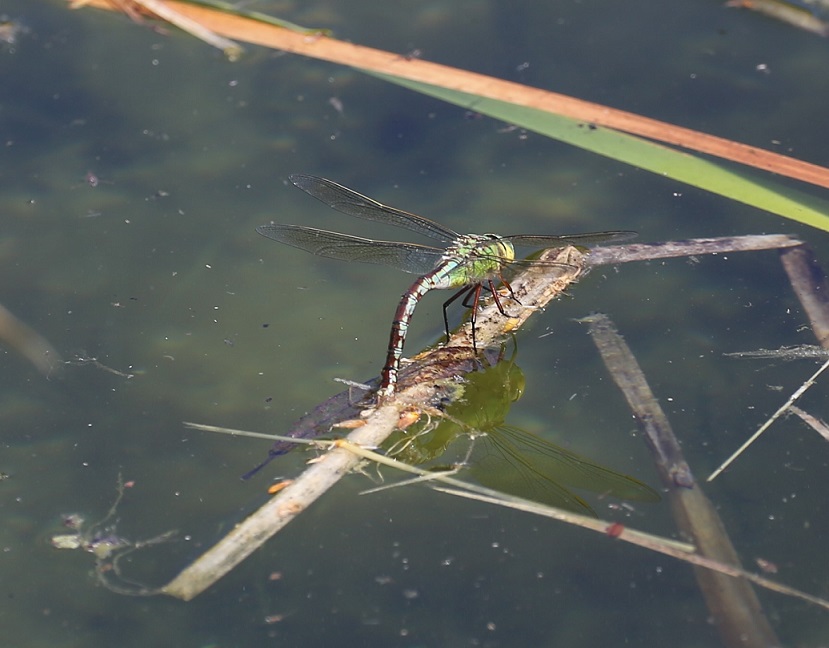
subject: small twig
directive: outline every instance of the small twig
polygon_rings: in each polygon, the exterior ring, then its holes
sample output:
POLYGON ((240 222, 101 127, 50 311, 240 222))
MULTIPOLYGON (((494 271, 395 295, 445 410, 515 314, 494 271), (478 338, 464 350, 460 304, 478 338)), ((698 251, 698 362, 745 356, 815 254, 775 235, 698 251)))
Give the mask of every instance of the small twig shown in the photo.
MULTIPOLYGON (((696 553, 692 553, 675 541, 664 542, 666 539, 627 528, 618 529, 614 525, 591 518, 586 519, 596 523, 598 528, 593 529, 634 544, 727 576, 747 580, 766 589, 803 600, 829 610, 829 601, 776 582, 736 566, 718 561, 696 553)), ((520 501, 506 501, 500 496, 487 496, 468 491, 434 487, 434 490, 474 500, 490 503, 555 519, 560 519, 561 510, 527 500, 520 501)), ((780 645, 776 643, 751 644, 744 636, 738 645, 764 647, 780 645)), ((575 514, 563 511, 568 517, 575 514)))
MULTIPOLYGON (((314 501, 356 466, 360 458, 344 449, 335 448, 321 457, 319 461, 308 468, 291 484, 282 490, 246 519, 160 590, 163 593, 185 600, 191 600, 238 564, 303 511, 314 501)), ((358 444, 377 445, 383 441, 394 428, 398 417, 398 409, 393 405, 387 405, 372 412, 366 419, 366 425, 349 434, 349 439, 358 444)))
POLYGON ((760 428, 708 477, 706 481, 711 482, 735 460, 767 429, 804 393, 814 384, 817 377, 829 367, 829 360, 826 360, 817 371, 794 392, 789 398, 760 428))
POLYGON ((100 362, 97 358, 79 354, 77 354, 74 360, 69 361, 65 361, 65 364, 72 364, 80 366, 87 365, 91 365, 101 370, 127 379, 131 379, 135 377, 135 374, 123 372, 114 368, 108 366, 100 362))
POLYGON ((829 441, 829 425, 822 420, 815 417, 794 405, 790 405, 789 410, 800 418, 808 425, 822 436, 825 440, 829 441))
POLYGON ((829 357, 829 350, 823 348, 815 345, 801 345, 797 346, 783 347, 777 350, 761 349, 751 351, 724 353, 723 355, 727 357, 734 357, 744 359, 776 359, 786 361, 802 359, 824 359, 829 357))
POLYGON ((197 423, 184 421, 183 425, 188 428, 202 431, 206 431, 226 434, 232 436, 240 436, 278 441, 284 441, 296 444, 301 444, 321 446, 330 445, 330 441, 324 441, 317 439, 307 439, 249 431, 197 423))

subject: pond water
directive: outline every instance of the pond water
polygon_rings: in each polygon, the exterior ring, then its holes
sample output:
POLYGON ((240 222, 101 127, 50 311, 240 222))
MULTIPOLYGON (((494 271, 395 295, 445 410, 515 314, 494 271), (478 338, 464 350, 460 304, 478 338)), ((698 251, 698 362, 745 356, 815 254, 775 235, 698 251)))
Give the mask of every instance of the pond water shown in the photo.
MULTIPOLYGON (((342 387, 332 379, 366 380, 380 372, 394 305, 412 277, 375 266, 320 259, 257 236, 255 226, 274 220, 390 239, 399 235, 343 217, 287 184, 288 173, 323 175, 394 206, 428 216, 460 232, 571 233, 610 229, 637 230, 644 241, 771 232, 804 236, 829 265, 826 234, 497 123, 331 64, 249 47, 239 63, 172 29, 155 30, 95 8, 71 11, 60 1, 5 0, 1 11, 19 30, 0 50, 2 154, 0 303, 50 341, 66 363, 48 378, 10 349, 3 348, 0 480, 3 645, 16 646, 477 646, 718 645, 690 567, 598 535, 412 487, 359 496, 372 476, 351 475, 295 522, 194 602, 121 596, 99 585, 93 554, 53 549, 49 538, 66 532, 66 515, 102 520, 115 500, 119 475, 129 485, 109 526, 117 536, 140 541, 177 528, 177 540, 134 553, 121 562, 124 578, 161 585, 264 500, 272 478, 298 474, 308 454, 288 454, 248 483, 238 477, 265 457, 269 443, 185 430, 183 420, 276 433, 342 387)), ((333 32, 344 40, 423 58, 572 95, 827 164, 825 40, 717 2, 503 2, 297 3, 281 0, 244 6, 333 32)), ((508 422, 656 486, 647 451, 578 318, 597 311, 609 313, 636 353, 698 476, 705 476, 762 423, 815 368, 810 362, 777 363, 727 359, 722 353, 814 342, 774 251, 598 269, 519 333, 517 362, 527 378, 526 392, 508 422)), ((791 418, 777 423, 747 455, 708 489, 748 567, 761 557, 777 564, 779 581, 826 597, 826 443, 799 422, 791 418)), ((829 614, 800 602, 761 591, 761 600, 784 645, 825 646, 829 614)), ((593 497, 598 514, 655 533, 675 534, 666 501, 618 511, 593 497)), ((428 295, 418 308, 406 349, 410 355, 440 336, 442 295, 428 295)), ((804 396, 802 407, 825 419, 825 380, 804 396)))

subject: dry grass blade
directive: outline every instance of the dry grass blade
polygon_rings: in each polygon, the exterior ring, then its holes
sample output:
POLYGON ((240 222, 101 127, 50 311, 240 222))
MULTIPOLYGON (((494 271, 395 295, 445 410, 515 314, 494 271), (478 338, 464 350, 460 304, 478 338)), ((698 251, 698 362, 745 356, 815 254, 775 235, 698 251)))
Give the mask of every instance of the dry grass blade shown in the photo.
MULTIPOLYGON (((221 50, 230 61, 237 61, 245 51, 238 43, 223 37, 212 31, 197 20, 193 19, 170 7, 168 3, 158 0, 106 0, 111 8, 122 11, 134 21, 143 22, 142 15, 148 15, 166 21, 192 36, 209 44, 221 50)), ((97 4, 92 0, 70 0, 70 8, 76 9, 91 4, 97 4)))
MULTIPOLYGON (((714 156, 824 187, 829 188, 829 169, 769 151, 572 97, 426 61, 336 40, 323 34, 312 36, 258 21, 178 0, 169 0, 165 3, 179 14, 196 21, 212 32, 234 39, 383 74, 554 113, 563 116, 714 156)), ((106 9, 113 9, 108 0, 89 0, 88 5, 106 9)))
POLYGON ((829 25, 818 17, 811 9, 804 6, 798 6, 793 2, 787 2, 779 0, 728 0, 725 6, 752 10, 766 15, 777 20, 787 23, 793 26, 823 37, 829 36, 829 25))

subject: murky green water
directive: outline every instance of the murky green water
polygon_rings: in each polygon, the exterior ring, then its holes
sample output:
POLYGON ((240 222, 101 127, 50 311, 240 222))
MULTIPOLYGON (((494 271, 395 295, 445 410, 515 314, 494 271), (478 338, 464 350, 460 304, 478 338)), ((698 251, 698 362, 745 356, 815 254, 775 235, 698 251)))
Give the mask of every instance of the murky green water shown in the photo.
MULTIPOLYGON (((252 48, 236 65, 189 37, 160 34, 105 11, 67 11, 62 1, 6 0, 1 10, 25 29, 0 52, 0 128, 2 132, 0 302, 46 337, 68 361, 95 357, 100 364, 74 362, 48 381, 15 353, 5 350, 0 405, 2 435, 0 555, 3 646, 530 646, 717 645, 690 568, 585 532, 412 488, 357 497, 369 480, 353 476, 194 603, 118 596, 95 583, 93 555, 50 547, 66 513, 101 519, 114 499, 118 474, 134 482, 117 512, 119 534, 136 540, 179 528, 179 540, 124 560, 125 575, 150 584, 163 583, 259 502, 271 477, 297 473, 305 457, 289 455, 249 484, 237 478, 266 454, 267 443, 212 436, 183 429, 184 419, 275 433, 339 388, 332 378, 367 379, 380 371, 394 305, 412 277, 362 265, 322 260, 259 238, 253 228, 272 219, 391 238, 330 211, 284 182, 291 171, 325 175, 385 202, 435 218, 460 231, 559 233, 634 228, 644 240, 789 231, 806 236, 829 265, 829 249, 822 234, 519 131, 327 64, 252 48)), ((343 39, 403 53, 418 47, 426 58, 598 101, 826 164, 824 41, 711 2, 603 2, 398 4, 392 9, 355 1, 327 5, 261 1, 254 6, 306 25, 331 27, 343 39)), ((647 453, 577 318, 596 310, 610 313, 639 356, 698 474, 705 475, 763 421, 814 369, 808 362, 779 365, 724 359, 722 352, 813 342, 773 252, 598 270, 519 335, 519 361, 529 388, 509 420, 655 485, 647 453)), ((759 557, 778 563, 780 581, 826 596, 825 443, 795 420, 783 421, 708 492, 718 506, 747 564, 759 557)), ((824 646, 829 623, 826 613, 780 596, 760 595, 785 645, 824 646)), ((439 334, 441 296, 428 296, 419 307, 407 349, 410 353, 439 334)), ((658 532, 673 532, 666 504, 637 506, 624 523, 658 532)), ((826 387, 818 383, 803 407, 824 418, 826 387)))

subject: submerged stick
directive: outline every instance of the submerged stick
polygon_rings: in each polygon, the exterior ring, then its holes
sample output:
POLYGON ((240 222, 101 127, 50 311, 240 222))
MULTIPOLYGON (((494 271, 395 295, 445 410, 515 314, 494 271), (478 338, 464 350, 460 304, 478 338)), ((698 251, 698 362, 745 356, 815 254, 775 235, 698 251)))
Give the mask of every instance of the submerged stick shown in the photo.
POLYGON ((781 251, 781 261, 795 293, 809 318, 814 333, 821 347, 829 350, 829 287, 826 277, 813 252, 806 244, 781 251))
POLYGON ((19 319, 0 304, 0 341, 4 342, 13 348, 31 362, 42 373, 48 377, 60 367, 61 359, 59 355, 47 340, 19 319))
MULTIPOLYGON (((677 526, 694 541, 701 556, 734 566, 741 571, 739 558, 714 507, 696 483, 664 412, 657 402, 635 357, 608 317, 603 315, 595 315, 582 320, 589 324, 591 335, 611 376, 623 393, 654 454, 661 479, 668 492, 677 526)), ((696 579, 725 644, 735 648, 764 648, 781 645, 766 617, 754 591, 746 580, 714 572, 706 568, 695 568, 696 579)))

